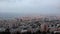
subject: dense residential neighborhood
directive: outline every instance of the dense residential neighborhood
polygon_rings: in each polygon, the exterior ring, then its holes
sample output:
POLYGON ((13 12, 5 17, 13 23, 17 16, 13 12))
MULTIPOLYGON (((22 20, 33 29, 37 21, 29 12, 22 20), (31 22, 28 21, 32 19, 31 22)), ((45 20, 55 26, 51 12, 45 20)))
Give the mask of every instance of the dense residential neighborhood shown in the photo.
POLYGON ((36 16, 32 17, 20 17, 22 18, 18 17, 20 18, 7 19, 0 19, 0 31, 1 33, 6 31, 9 32, 11 33, 9 34, 17 34, 17 32, 21 34, 56 34, 56 33, 60 34, 60 18, 59 20, 60 17, 52 16, 48 16, 50 17, 46 16, 47 17, 42 16, 36 16))

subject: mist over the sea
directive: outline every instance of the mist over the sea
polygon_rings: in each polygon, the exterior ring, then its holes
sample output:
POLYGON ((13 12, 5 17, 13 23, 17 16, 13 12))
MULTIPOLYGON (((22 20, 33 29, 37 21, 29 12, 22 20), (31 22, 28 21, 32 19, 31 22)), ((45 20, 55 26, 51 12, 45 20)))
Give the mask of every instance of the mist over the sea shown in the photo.
POLYGON ((0 0, 0 17, 10 17, 21 16, 34 15, 59 15, 60 17, 60 0, 0 0))

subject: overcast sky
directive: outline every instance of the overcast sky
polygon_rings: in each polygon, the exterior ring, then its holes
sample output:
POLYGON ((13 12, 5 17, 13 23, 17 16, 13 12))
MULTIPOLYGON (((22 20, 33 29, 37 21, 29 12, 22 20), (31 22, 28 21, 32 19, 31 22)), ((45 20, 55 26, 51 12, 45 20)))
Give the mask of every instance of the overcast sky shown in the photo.
POLYGON ((0 0, 0 13, 16 13, 29 14, 60 14, 60 0, 0 0))

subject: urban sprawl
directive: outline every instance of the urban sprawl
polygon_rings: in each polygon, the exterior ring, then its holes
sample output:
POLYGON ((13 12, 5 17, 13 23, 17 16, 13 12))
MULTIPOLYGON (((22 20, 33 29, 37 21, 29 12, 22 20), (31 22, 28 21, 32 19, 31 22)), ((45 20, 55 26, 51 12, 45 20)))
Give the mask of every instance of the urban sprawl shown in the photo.
POLYGON ((37 16, 31 17, 27 16, 29 17, 21 17, 9 19, 0 19, 0 34, 8 34, 6 33, 11 34, 60 34, 60 17, 58 16, 59 17, 55 16, 37 16))

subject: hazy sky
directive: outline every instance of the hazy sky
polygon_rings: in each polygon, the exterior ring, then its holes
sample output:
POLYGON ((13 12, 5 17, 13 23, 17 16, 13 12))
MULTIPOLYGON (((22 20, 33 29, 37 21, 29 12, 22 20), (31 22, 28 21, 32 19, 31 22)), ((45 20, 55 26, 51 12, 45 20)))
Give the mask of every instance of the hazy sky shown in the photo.
POLYGON ((29 14, 60 14, 60 0, 0 0, 0 13, 16 13, 29 14))

